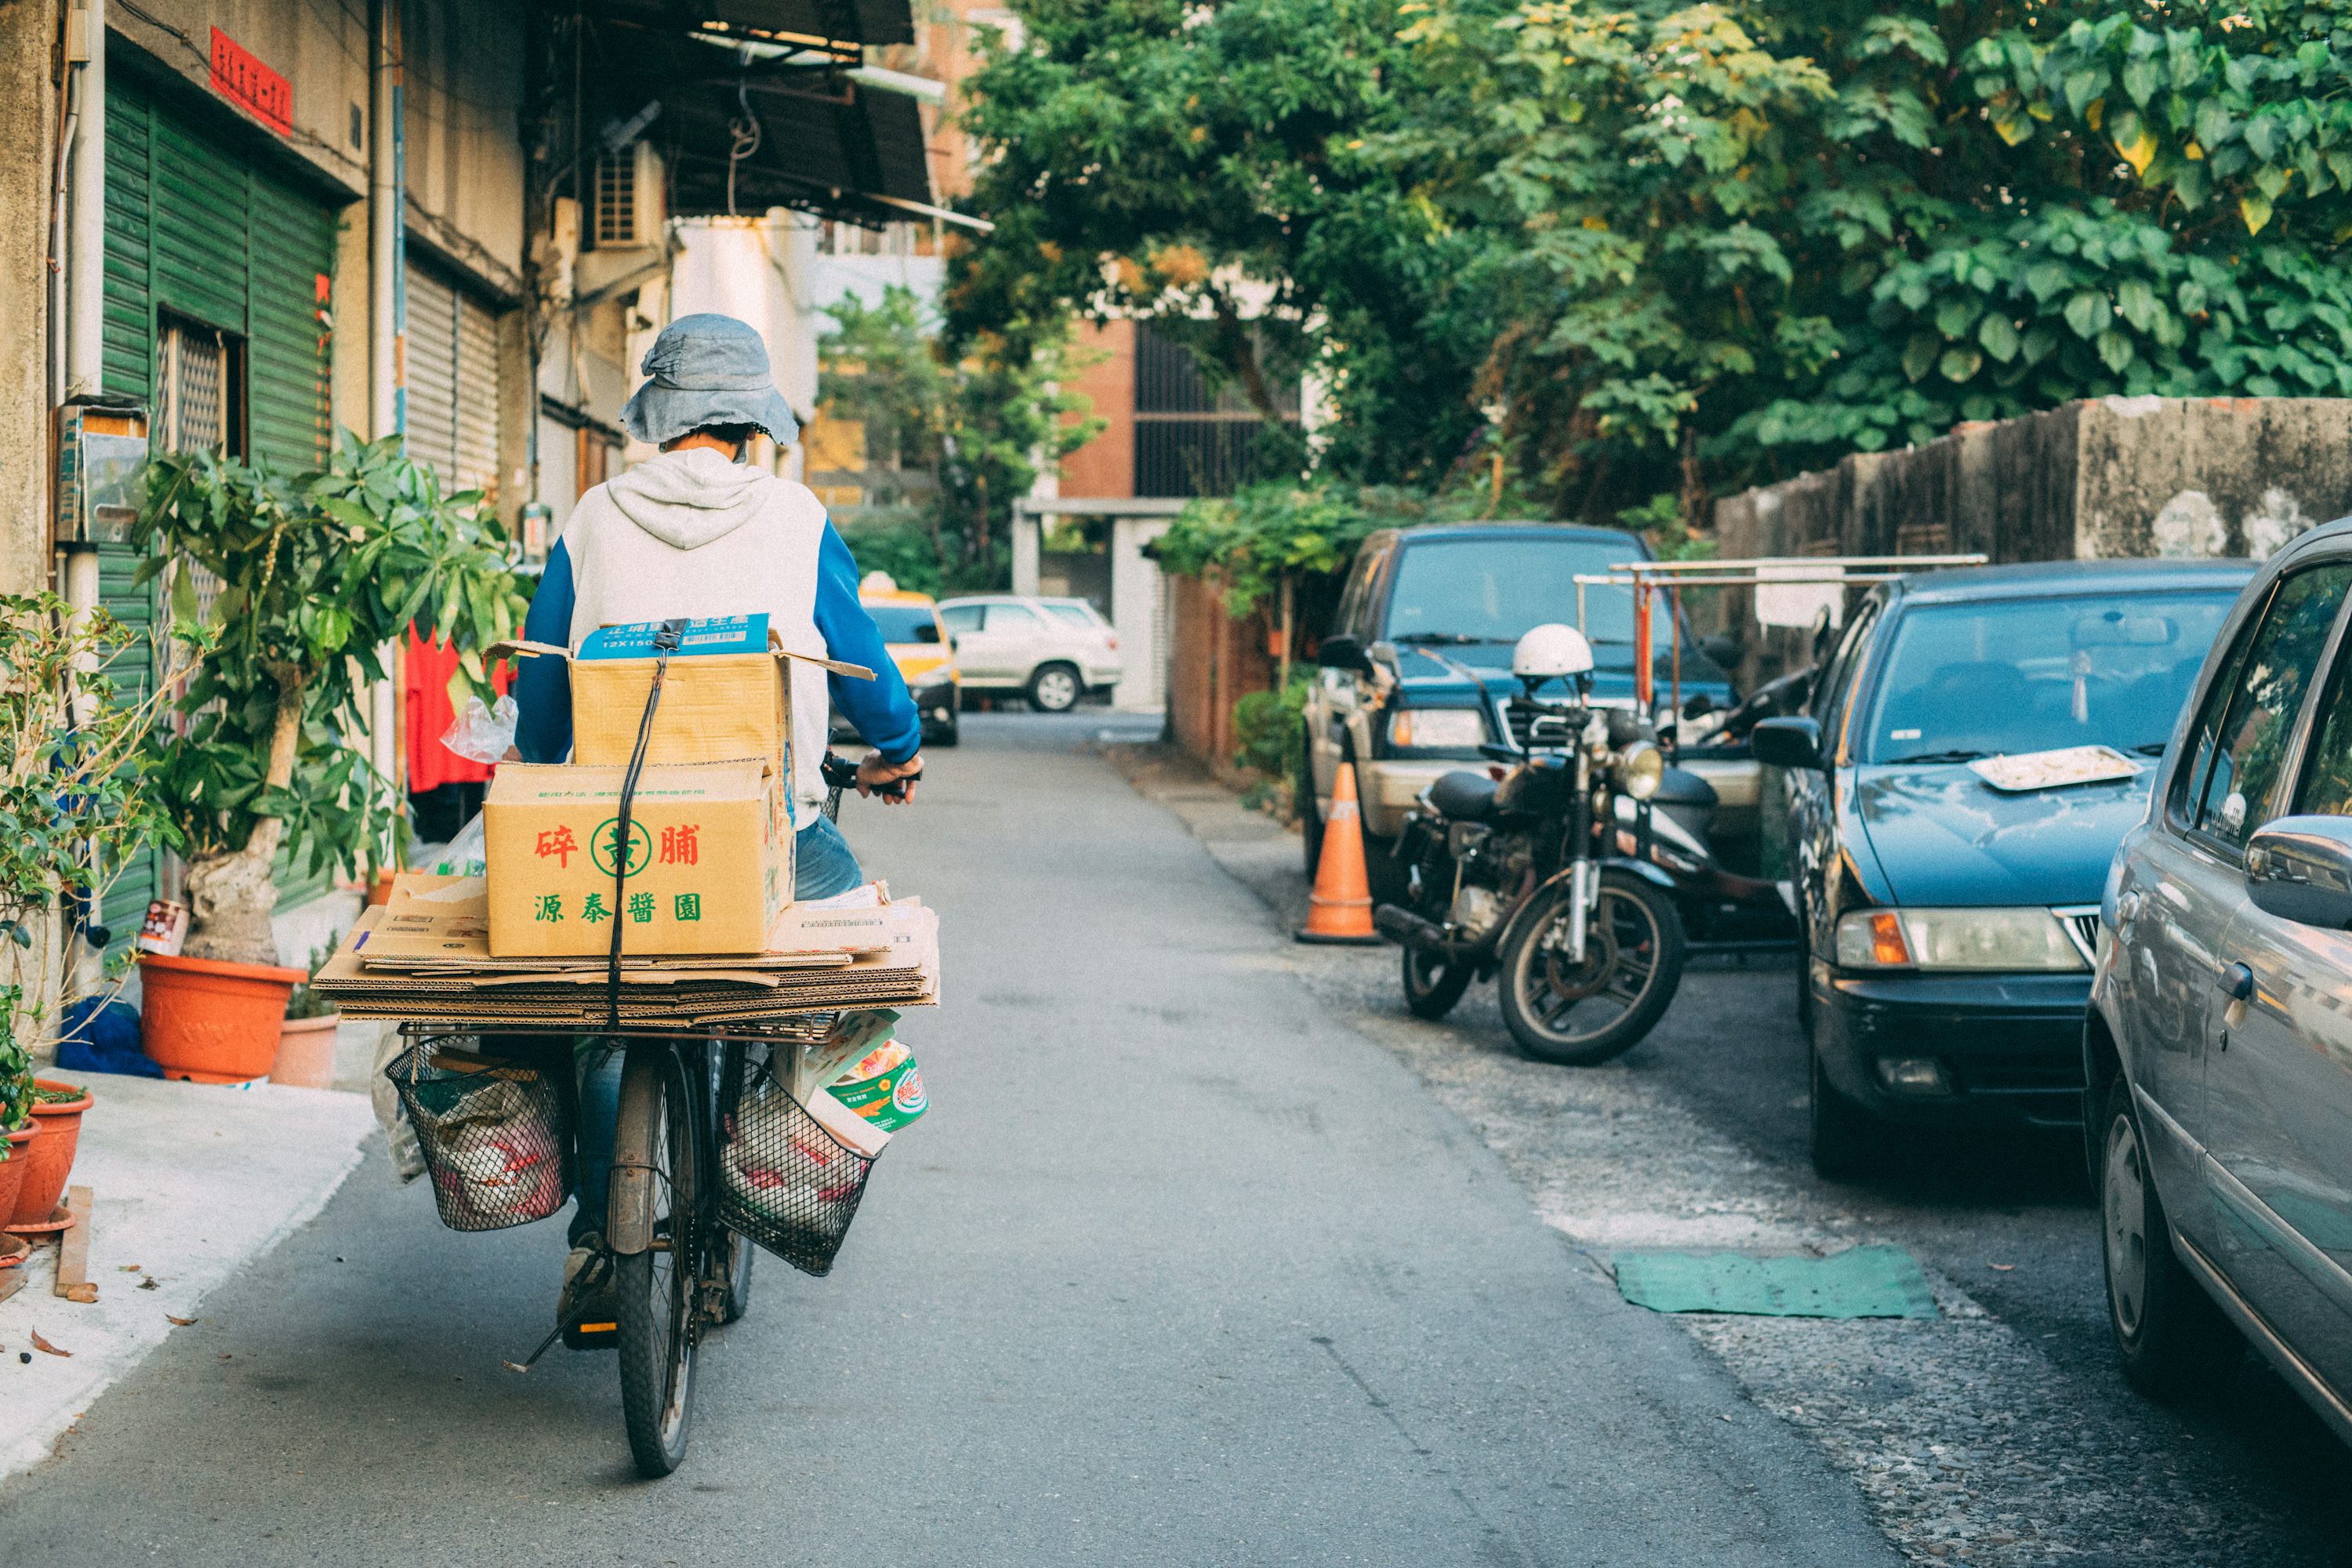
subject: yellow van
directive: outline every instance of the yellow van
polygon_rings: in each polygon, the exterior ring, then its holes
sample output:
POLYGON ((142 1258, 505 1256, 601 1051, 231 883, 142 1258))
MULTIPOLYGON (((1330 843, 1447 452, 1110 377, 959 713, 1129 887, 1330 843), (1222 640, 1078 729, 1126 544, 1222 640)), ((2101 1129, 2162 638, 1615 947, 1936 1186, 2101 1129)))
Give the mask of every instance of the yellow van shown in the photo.
POLYGON ((860 583, 860 602, 877 622, 893 660, 912 694, 920 715, 923 744, 947 747, 958 744, 961 686, 952 640, 929 595, 899 589, 887 572, 868 572, 860 583))

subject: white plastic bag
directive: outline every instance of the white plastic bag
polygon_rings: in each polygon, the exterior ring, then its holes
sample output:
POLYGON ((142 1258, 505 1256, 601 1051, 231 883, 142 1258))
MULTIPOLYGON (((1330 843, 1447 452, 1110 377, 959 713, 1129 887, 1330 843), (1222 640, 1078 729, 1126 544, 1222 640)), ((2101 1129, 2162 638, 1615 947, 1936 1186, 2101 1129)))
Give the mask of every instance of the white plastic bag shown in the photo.
POLYGON ((481 877, 486 874, 486 837, 482 815, 478 812, 446 844, 432 854, 429 860, 415 868, 437 875, 481 877))
POLYGON ((501 762, 512 747, 519 719, 517 700, 509 694, 498 697, 495 706, 486 705, 479 697, 470 697, 440 738, 442 744, 457 756, 484 765, 501 762))

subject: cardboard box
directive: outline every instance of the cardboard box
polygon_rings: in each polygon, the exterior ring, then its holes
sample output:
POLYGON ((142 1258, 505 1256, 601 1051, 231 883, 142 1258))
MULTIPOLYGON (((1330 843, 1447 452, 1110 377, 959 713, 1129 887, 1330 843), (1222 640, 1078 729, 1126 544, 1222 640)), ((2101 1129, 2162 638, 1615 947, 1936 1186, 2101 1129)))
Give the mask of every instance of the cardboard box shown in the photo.
MULTIPOLYGON (((790 699, 783 661, 764 653, 674 658, 668 666, 646 752, 648 763, 689 764, 753 758, 782 767, 789 732, 790 699)), ((653 659, 573 659, 571 668, 574 765, 625 767, 632 754, 656 663, 653 659)))
MULTIPOLYGON (((669 661, 648 742, 647 763, 681 765, 755 758, 782 769, 792 764, 785 746, 791 733, 791 662, 800 660, 849 679, 874 679, 874 672, 865 667, 786 652, 762 616, 676 622, 683 644, 669 661), (722 651, 755 639, 765 642, 767 651, 722 651)), ((580 652, 525 640, 498 644, 485 651, 491 660, 510 655, 562 658, 570 668, 574 765, 625 767, 633 754, 657 659, 625 656, 667 623, 603 627, 584 639, 580 652)), ((787 800, 792 793, 789 775, 782 782, 787 800)))
POLYGON ((498 771, 484 805, 489 952, 499 958, 604 953, 617 920, 627 954, 761 953, 767 931, 791 900, 793 837, 782 780, 756 761, 645 767, 634 799, 624 901, 615 907, 615 840, 623 766, 505 764, 498 771))

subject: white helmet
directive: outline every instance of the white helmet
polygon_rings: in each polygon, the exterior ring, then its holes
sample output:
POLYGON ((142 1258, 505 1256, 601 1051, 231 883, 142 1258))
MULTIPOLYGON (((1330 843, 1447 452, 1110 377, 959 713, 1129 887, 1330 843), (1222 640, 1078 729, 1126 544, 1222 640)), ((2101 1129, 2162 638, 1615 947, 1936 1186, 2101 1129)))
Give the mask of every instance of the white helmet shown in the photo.
POLYGON ((1554 623, 1535 626, 1521 637, 1515 647, 1511 668, 1515 678, 1540 681, 1585 674, 1593 668, 1591 648, 1583 635, 1570 626, 1554 623))

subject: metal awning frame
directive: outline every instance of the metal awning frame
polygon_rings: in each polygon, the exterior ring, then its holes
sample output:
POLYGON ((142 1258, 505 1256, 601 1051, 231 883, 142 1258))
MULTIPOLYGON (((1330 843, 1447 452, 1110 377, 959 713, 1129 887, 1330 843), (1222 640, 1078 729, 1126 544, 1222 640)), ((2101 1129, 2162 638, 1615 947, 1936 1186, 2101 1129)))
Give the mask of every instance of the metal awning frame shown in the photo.
POLYGON ((1575 574, 1578 631, 1584 630, 1588 585, 1626 585, 1634 591, 1634 678, 1636 704, 1645 711, 1654 703, 1654 597, 1662 589, 1670 595, 1671 711, 1681 713, 1681 662, 1682 591, 1686 587, 1826 584, 1848 585, 1885 582, 1916 571, 1986 565, 1990 558, 1978 552, 1911 556, 1815 556, 1670 562, 1645 561, 1612 563, 1604 574, 1575 574))

